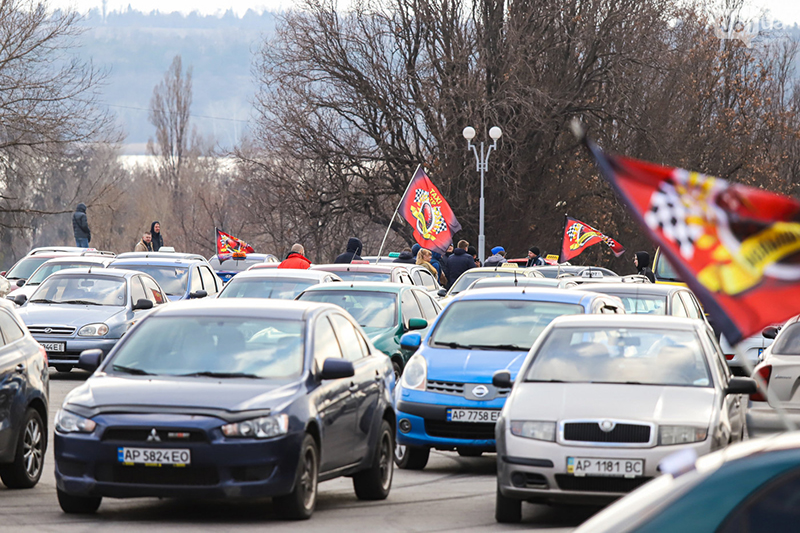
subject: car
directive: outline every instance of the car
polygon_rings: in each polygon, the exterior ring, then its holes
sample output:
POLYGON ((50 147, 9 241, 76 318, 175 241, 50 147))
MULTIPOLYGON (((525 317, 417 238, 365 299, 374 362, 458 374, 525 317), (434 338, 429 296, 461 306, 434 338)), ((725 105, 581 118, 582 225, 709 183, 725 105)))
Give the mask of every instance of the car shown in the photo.
POLYGON ((395 393, 398 424, 396 462, 400 468, 419 470, 426 466, 431 449, 456 450, 463 456, 476 456, 495 449, 494 424, 511 389, 492 386, 492 376, 495 371, 505 369, 515 375, 535 339, 551 320, 563 314, 625 313, 620 301, 614 297, 583 291, 546 288, 503 288, 466 291, 451 300, 439 315, 424 338, 416 332, 406 333, 399 342, 404 349, 417 352, 407 362, 395 393))
MULTIPOLYGON (((564 316, 553 320, 529 351, 495 427, 497 442, 497 475, 496 518, 498 522, 519 522, 522 500, 543 503, 597 504, 612 501, 657 476, 662 459, 677 451, 687 450, 700 456, 744 439, 746 432, 742 395, 755 391, 755 383, 751 378, 733 377, 710 329, 701 320, 638 315, 598 315, 590 316, 564 316)), ((492 380, 495 387, 509 388, 513 383, 509 371, 499 371, 492 380)))
POLYGON ((210 266, 209 260, 200 254, 163 251, 147 251, 145 252, 125 252, 117 255, 117 258, 122 259, 148 259, 155 258, 178 259, 203 261, 210 266))
POLYGON ((621 276, 615 276, 605 275, 601 272, 596 270, 585 270, 579 275, 564 273, 558 276, 558 279, 570 279, 580 285, 591 285, 599 283, 623 283, 650 284, 649 279, 645 276, 637 274, 621 276))
POLYGON ((171 301, 209 297, 215 297, 221 289, 223 284, 221 280, 204 261, 169 257, 174 254, 165 253, 157 257, 145 258, 126 258, 118 259, 111 263, 108 267, 143 272, 155 279, 171 301))
POLYGON ((253 265, 248 267, 246 271, 260 270, 269 269, 275 269, 279 267, 280 263, 274 262, 265 262, 263 263, 257 263, 253 265))
POLYGON ((418 265, 400 264, 370 264, 364 262, 360 263, 345 263, 312 265, 309 270, 320 270, 337 274, 344 282, 355 281, 369 281, 393 283, 399 283, 418 286, 427 290, 431 287, 438 287, 438 283, 427 269, 418 265))
POLYGON ((600 272, 604 276, 618 277, 618 274, 607 268, 594 266, 581 266, 565 264, 558 265, 550 265, 529 267, 529 269, 536 271, 548 278, 556 278, 562 275, 578 276, 582 276, 585 271, 589 271, 600 272))
POLYGON ((72 249, 72 247, 65 247, 67 251, 62 251, 58 249, 44 248, 35 249, 16 263, 6 272, 0 274, 5 276, 12 284, 10 292, 14 292, 18 288, 22 286, 25 282, 33 273, 37 269, 44 263, 49 260, 58 257, 92 255, 98 254, 113 257, 113 252, 99 252, 93 249, 72 249))
POLYGON ((778 533, 790 533, 796 531, 799 518, 797 502, 800 497, 800 432, 795 431, 771 437, 749 440, 699 458, 684 454, 672 458, 662 465, 674 471, 662 475, 601 511, 576 529, 573 533, 676 533, 699 532, 736 533, 763 531, 778 533))
POLYGON ((402 284, 374 282, 351 282, 331 285, 316 285, 308 288, 297 297, 298 300, 322 302, 338 305, 346 310, 359 323, 374 345, 391 359, 396 379, 399 379, 409 358, 413 355, 413 351, 401 349, 400 337, 408 331, 417 330, 424 335, 441 310, 440 306, 427 292, 415 287, 402 284))
POLYGON ((168 302, 167 297, 158 284, 151 276, 141 272, 108 268, 103 269, 77 268, 57 272, 48 277, 19 309, 19 315, 34 337, 47 351, 50 366, 54 366, 58 372, 68 372, 77 365, 81 351, 91 349, 98 349, 107 354, 132 325, 154 308, 168 302))
POLYGON ((322 271, 313 271, 297 269, 261 269, 254 271, 249 270, 241 273, 227 283, 219 294, 217 298, 255 298, 294 299, 304 290, 314 285, 321 284, 325 285, 342 281, 337 275, 322 271))
POLYGON ((41 478, 48 440, 48 414, 49 380, 47 356, 44 350, 32 336, 17 313, 13 304, 0 299, 0 478, 5 486, 12 489, 34 487, 41 478))
POLYGON ((137 324, 101 364, 99 352, 81 354, 82 367, 96 371, 86 382, 68 394, 55 420, 54 451, 57 494, 62 510, 68 513, 91 513, 100 506, 102 498, 163 497, 192 499, 273 497, 275 509, 286 518, 309 519, 316 504, 318 482, 349 475, 359 500, 384 500, 391 492, 394 415, 390 392, 395 381, 389 360, 371 344, 357 324, 340 307, 312 302, 214 299, 195 302, 177 302, 161 307, 137 324))
POLYGON ((578 288, 578 284, 569 279, 555 279, 539 277, 499 276, 501 277, 478 278, 468 286, 466 290, 506 287, 539 287, 562 288, 567 289, 574 288, 578 288))
POLYGON ((6 297, 15 302, 23 302, 29 298, 42 282, 50 275, 55 272, 68 269, 95 266, 93 267, 104 268, 114 261, 114 257, 102 254, 83 254, 79 256, 69 256, 53 258, 46 261, 32 273, 30 277, 15 291, 6 297), (24 299, 20 298, 24 294, 24 299))
POLYGON ((452 283, 449 290, 440 290, 439 295, 445 301, 449 300, 461 292, 467 290, 472 283, 478 279, 503 277, 516 278, 528 277, 535 278, 543 278, 544 276, 536 270, 528 268, 524 269, 515 267, 510 265, 506 266, 500 265, 492 267, 478 267, 467 270, 452 283))
POLYGON ((211 267, 222 280, 226 283, 240 272, 247 270, 251 266, 263 263, 279 263, 278 258, 272 254, 251 253, 247 254, 243 257, 235 257, 220 259, 219 255, 211 256, 208 260, 211 267))

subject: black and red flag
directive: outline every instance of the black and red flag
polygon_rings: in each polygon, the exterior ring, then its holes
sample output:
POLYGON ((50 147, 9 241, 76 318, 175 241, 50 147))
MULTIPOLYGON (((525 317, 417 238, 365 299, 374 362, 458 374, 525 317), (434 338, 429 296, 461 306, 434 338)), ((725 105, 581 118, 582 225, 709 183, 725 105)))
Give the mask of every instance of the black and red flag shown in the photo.
POLYGON ((217 255, 221 262, 231 258, 235 254, 241 254, 254 253, 255 251, 252 247, 245 242, 216 228, 216 247, 217 255))
POLYGON ((587 139, 587 144, 605 177, 630 209, 651 240, 659 246, 676 270, 698 297, 732 345, 770 325, 782 322, 800 312, 800 203, 794 199, 759 189, 731 183, 721 179, 677 168, 667 167, 606 153, 587 139))
POLYGON ((414 228, 413 235, 416 241, 421 247, 435 252, 444 253, 453 241, 453 235, 461 230, 461 226, 447 202, 426 174, 423 168, 419 165, 399 205, 399 211, 403 218, 414 228))
POLYGON ((587 248, 595 244, 602 242, 609 246, 617 258, 625 252, 625 248, 617 241, 592 227, 574 218, 567 216, 564 231, 560 261, 567 261, 579 255, 587 248))

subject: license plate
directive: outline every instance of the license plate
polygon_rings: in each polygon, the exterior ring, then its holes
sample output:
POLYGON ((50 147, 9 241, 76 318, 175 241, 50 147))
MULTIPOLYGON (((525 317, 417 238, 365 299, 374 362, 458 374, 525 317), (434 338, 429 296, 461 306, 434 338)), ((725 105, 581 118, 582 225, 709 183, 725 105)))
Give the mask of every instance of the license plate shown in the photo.
POLYGON ((478 422, 495 423, 499 417, 500 410, 459 409, 451 408, 447 410, 447 422, 478 422))
POLYGON ((757 350, 757 354, 759 357, 763 354, 764 350, 764 348, 758 348, 757 350))
POLYGON ((617 459, 601 458, 579 457, 567 457, 567 473, 575 475, 576 477, 591 476, 607 476, 633 478, 643 476, 644 472, 644 460, 638 459, 617 459))
POLYGON ((39 344, 48 352, 65 352, 65 342, 40 342, 39 344))
POLYGON ((118 462, 126 465, 143 464, 147 466, 156 466, 167 465, 182 466, 191 464, 191 455, 189 449, 168 449, 138 448, 120 447, 118 450, 118 462))

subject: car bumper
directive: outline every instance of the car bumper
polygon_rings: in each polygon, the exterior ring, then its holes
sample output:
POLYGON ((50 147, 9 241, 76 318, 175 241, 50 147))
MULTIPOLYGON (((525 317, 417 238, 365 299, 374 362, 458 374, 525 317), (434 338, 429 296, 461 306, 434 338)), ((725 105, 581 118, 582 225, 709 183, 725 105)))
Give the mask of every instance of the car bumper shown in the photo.
POLYGON ((47 353, 50 367, 57 364, 68 364, 77 365, 80 354, 83 350, 96 349, 101 349, 106 356, 120 339, 116 338, 69 337, 49 335, 34 335, 34 338, 41 343, 65 343, 65 349, 63 352, 49 351, 47 353))
MULTIPOLYGON (((770 406, 768 402, 752 402, 751 400, 746 416, 747 429, 749 437, 761 437, 783 432, 787 430, 786 423, 776 410, 770 406)), ((785 409, 786 417, 796 427, 800 427, 800 411, 793 409, 785 409)))
MULTIPOLYGON (((55 431, 54 443, 56 484, 59 489, 72 495, 123 498, 144 497, 197 498, 252 498, 289 494, 293 488, 303 433, 290 433, 281 437, 266 440, 246 439, 225 439, 218 428, 223 422, 212 418, 171 416, 175 423, 168 426, 157 424, 112 426, 111 429, 132 428, 146 432, 152 429, 192 432, 199 432, 207 436, 206 441, 176 442, 148 442, 144 439, 132 440, 103 439, 107 426, 101 430, 99 417, 94 417, 100 426, 91 434, 63 434, 55 431), (125 465, 119 462, 118 450, 123 447, 154 448, 164 449, 177 448, 190 449, 191 463, 184 467, 164 466, 125 465)), ((118 415, 118 419, 126 417, 142 419, 131 415, 118 415)))

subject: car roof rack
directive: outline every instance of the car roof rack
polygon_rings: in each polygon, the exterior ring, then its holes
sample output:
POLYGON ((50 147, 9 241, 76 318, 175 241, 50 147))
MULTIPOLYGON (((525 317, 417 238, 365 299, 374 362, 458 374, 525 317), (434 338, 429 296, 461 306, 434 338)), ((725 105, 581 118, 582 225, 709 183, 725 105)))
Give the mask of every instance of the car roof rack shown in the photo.
POLYGON ((81 256, 97 256, 116 257, 115 253, 110 251, 96 250, 92 249, 88 249, 79 255, 81 256))

